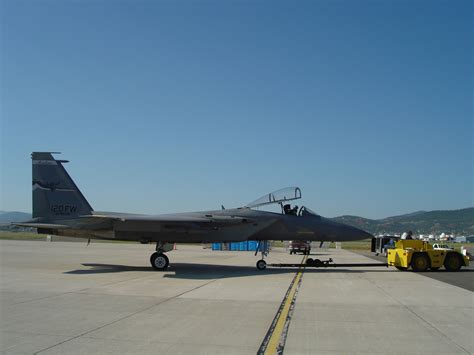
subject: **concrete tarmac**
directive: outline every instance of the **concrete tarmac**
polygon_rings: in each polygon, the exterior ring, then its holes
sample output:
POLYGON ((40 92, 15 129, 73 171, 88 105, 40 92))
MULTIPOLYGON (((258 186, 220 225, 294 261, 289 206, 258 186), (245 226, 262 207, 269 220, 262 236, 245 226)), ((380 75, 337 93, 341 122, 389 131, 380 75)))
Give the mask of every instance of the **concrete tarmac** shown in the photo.
MULTIPOLYGON (((255 354, 264 340, 297 270, 289 268, 271 268, 259 272, 255 267, 256 257, 250 252, 236 252, 203 250, 201 246, 178 245, 178 250, 168 253, 172 264, 167 272, 156 272, 149 266, 148 258, 154 250, 152 245, 106 243, 93 243, 88 247, 80 243, 12 241, 0 241, 0 350, 2 354, 100 354, 114 353, 233 354, 255 354)), ((413 273, 382 267, 371 268, 305 269, 290 320, 284 348, 284 354, 435 354, 466 354, 474 352, 474 299, 471 291, 413 273)), ((339 263, 372 262, 368 258, 343 250, 328 250, 312 258, 332 258, 339 263)), ((283 250, 274 250, 267 260, 271 263, 293 263, 302 260, 301 256, 291 256, 283 250)))
MULTIPOLYGON (((471 261, 469 266, 460 268, 462 269, 458 272, 449 272, 442 268, 436 271, 430 270, 423 272, 418 273, 418 275, 422 275, 428 277, 454 285, 474 292, 474 261, 471 261)), ((354 251, 357 253, 368 257, 374 260, 381 262, 386 262, 387 258, 381 255, 376 256, 374 253, 367 251, 354 251)), ((469 253, 473 252, 472 247, 469 253)))

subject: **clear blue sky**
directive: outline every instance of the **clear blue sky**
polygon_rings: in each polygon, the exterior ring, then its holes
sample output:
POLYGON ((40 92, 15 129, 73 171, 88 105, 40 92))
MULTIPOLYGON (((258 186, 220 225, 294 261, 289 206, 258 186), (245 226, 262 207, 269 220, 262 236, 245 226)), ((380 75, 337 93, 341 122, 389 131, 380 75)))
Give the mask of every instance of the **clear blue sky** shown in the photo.
POLYGON ((61 158, 71 160, 67 168, 95 210, 160 213, 239 206, 280 187, 295 185, 302 187, 303 203, 326 217, 352 213, 374 219, 418 210, 451 209, 474 206, 473 135, 473 1, 464 1, 234 1, 35 1, 1 0, 1 210, 31 211, 31 151, 62 151, 61 158))

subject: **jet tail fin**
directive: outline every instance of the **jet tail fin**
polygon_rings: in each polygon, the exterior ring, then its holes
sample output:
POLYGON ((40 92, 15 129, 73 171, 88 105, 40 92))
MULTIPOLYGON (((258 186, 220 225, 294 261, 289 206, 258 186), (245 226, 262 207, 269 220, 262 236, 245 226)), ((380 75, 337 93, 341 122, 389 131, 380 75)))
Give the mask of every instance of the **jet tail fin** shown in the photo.
POLYGON ((94 211, 65 169, 63 164, 69 162, 64 160, 57 160, 53 157, 52 152, 32 152, 32 158, 33 212, 32 217, 44 221, 76 218, 82 215, 89 215, 94 211))

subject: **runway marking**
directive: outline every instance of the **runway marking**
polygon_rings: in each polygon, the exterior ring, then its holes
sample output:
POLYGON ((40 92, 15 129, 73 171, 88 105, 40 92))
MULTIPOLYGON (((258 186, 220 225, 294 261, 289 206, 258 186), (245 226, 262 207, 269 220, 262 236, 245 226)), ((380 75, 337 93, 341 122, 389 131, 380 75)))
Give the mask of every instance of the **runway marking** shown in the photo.
MULTIPOLYGON (((378 289, 383 293, 390 299, 395 302, 402 307, 426 324, 430 328, 439 333, 440 337, 444 337, 449 342, 463 351, 467 354, 472 354, 466 349, 457 343, 448 335, 443 332, 439 329, 435 325, 424 318, 413 309, 399 300, 378 284, 375 281, 368 278, 364 278, 367 280, 378 289)), ((358 275, 355 276, 362 279, 362 277, 358 275)))
POLYGON ((301 282, 306 263, 307 256, 305 255, 298 270, 293 279, 278 310, 276 315, 256 355, 264 355, 283 354, 285 344, 289 326, 293 313, 296 299, 301 282))
POLYGON ((132 317, 140 313, 145 312, 155 307, 167 302, 175 299, 185 294, 189 293, 206 286, 218 280, 219 279, 214 279, 200 285, 176 295, 165 299, 137 311, 114 320, 108 323, 89 330, 84 332, 80 334, 66 339, 48 347, 34 352, 33 354, 35 355, 53 348, 75 339, 79 338, 96 331, 121 321, 132 317))

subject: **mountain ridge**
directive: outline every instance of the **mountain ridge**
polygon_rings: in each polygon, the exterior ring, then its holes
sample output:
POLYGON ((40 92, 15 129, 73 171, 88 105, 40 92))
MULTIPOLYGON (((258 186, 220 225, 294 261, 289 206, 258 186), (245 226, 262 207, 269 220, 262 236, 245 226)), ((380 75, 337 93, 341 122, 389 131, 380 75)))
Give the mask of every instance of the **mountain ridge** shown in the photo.
POLYGON ((32 214, 23 212, 15 211, 0 211, 0 223, 1 223, 22 222, 31 219, 31 215, 32 214))
POLYGON ((373 234, 388 233, 388 234, 401 233, 411 230, 415 233, 420 234, 427 234, 448 233, 469 235, 474 234, 474 207, 452 210, 419 211, 411 213, 379 219, 369 219, 362 217, 349 215, 345 215, 333 218, 333 220, 348 224, 365 230, 373 234))

